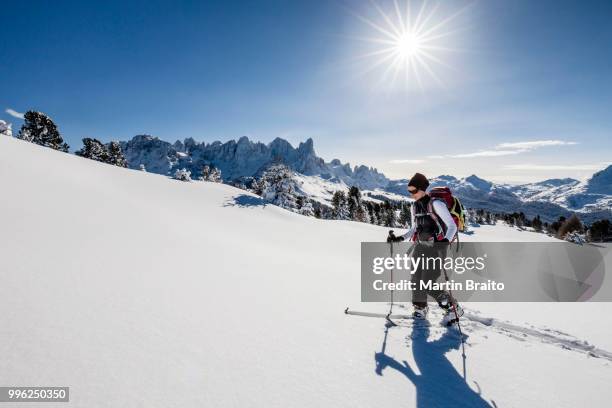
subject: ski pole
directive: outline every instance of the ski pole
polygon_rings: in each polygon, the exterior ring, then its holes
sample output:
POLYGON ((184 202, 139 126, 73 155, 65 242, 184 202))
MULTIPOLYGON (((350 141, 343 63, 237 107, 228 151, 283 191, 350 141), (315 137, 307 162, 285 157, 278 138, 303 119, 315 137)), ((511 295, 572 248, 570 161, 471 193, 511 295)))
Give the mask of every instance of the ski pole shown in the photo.
MULTIPOLYGON (((460 323, 460 318, 458 314, 455 301, 449 284, 449 294, 451 302, 451 305, 453 309, 457 323, 458 331, 459 331, 462 349, 463 371, 463 376, 467 381, 466 374, 466 362, 465 345, 463 336, 460 323)), ((446 269, 442 266, 443 273, 444 273, 445 280, 448 284, 449 281, 446 269)))
MULTIPOLYGON (((394 291, 395 290, 391 289, 391 303, 389 312, 387 316, 387 320, 389 320, 392 313, 392 310, 394 302, 394 291)), ((390 255, 392 259, 393 257, 393 241, 390 241, 390 255)), ((392 268, 390 272, 390 278, 392 285, 394 280, 393 277, 393 273, 395 268, 392 268)))

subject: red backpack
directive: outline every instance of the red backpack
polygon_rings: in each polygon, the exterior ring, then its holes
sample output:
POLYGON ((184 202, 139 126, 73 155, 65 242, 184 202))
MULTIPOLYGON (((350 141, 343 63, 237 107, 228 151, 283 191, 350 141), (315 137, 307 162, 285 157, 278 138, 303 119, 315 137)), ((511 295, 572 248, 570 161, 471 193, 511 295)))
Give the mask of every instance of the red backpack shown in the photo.
POLYGON ((433 217, 436 222, 440 225, 438 218, 433 209, 433 200, 436 199, 443 201, 446 205, 456 225, 458 231, 464 231, 465 225, 465 215, 464 208, 459 199, 453 196, 451 190, 447 187, 435 187, 430 190, 428 194, 431 198, 428 205, 428 213, 433 217))

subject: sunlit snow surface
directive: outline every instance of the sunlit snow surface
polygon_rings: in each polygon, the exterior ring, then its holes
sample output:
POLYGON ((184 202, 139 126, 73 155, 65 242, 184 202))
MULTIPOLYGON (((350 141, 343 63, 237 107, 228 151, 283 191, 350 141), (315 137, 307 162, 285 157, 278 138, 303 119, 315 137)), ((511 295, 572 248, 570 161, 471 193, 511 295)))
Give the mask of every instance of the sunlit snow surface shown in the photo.
MULTIPOLYGON (((468 304, 464 328, 467 335, 465 380, 457 333, 438 326, 439 312, 433 308, 432 326, 412 329, 406 321, 386 332, 382 319, 344 315, 345 307, 376 312, 387 310, 388 304, 360 304, 359 250, 361 241, 380 241, 388 235, 385 228, 350 222, 316 220, 263 204, 257 197, 226 185, 198 182, 186 183, 151 174, 114 167, 7 138, 0 138, 0 227, 0 310, 1 385, 70 385, 71 407, 248 407, 388 407, 485 406, 493 401, 500 407, 553 406, 558 407, 607 406, 611 396, 612 367, 608 351, 612 350, 609 304, 468 304)), ((483 226, 464 240, 501 241, 531 241, 552 239, 542 235, 499 226, 483 226)))

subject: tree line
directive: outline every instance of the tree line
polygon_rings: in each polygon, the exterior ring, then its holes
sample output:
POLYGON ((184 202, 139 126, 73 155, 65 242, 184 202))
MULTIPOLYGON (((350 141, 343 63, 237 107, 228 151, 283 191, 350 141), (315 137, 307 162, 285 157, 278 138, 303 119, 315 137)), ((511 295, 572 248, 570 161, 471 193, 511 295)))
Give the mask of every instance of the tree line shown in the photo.
MULTIPOLYGON (((63 139, 54 121, 47 115, 41 112, 30 110, 24 114, 24 122, 16 138, 29 142, 63 152, 68 152, 70 147, 63 139)), ((94 138, 87 137, 82 139, 83 143, 83 147, 79 150, 75 152, 76 155, 93 160, 121 167, 127 167, 127 162, 124 156, 119 141, 112 141, 106 145, 94 138)))

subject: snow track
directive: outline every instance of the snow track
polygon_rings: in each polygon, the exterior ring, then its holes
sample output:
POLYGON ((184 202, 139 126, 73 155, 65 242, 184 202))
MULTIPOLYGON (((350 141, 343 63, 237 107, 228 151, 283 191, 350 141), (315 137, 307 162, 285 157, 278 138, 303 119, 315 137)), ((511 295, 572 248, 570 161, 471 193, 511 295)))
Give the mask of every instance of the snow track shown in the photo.
POLYGON ((476 331, 488 328, 493 330, 498 333, 510 336, 518 339, 535 340, 559 346, 564 349, 585 353, 592 357, 602 358, 612 362, 612 353, 597 347, 584 340, 579 339, 561 331, 547 328, 538 328, 533 326, 527 327, 518 325, 488 317, 483 317, 476 313, 470 312, 466 312, 462 319, 462 327, 466 327, 466 330, 476 331))
MULTIPOLYGON (((612 352, 599 348, 585 340, 582 340, 562 331, 548 328, 540 328, 533 325, 523 326, 489 317, 484 317, 476 310, 466 310, 461 319, 461 325, 463 330, 468 337, 476 333, 484 335, 494 333, 504 335, 519 341, 537 341, 557 346, 565 350, 574 351, 592 357, 612 361, 612 352)), ((412 327, 412 324, 402 325, 403 321, 412 320, 405 304, 394 304, 394 310, 407 310, 404 314, 395 313, 391 315, 400 327, 412 327)), ((371 312, 350 310, 347 314, 357 316, 380 318, 384 318, 387 314, 371 312)), ((430 305, 429 322, 442 321, 443 313, 434 305, 430 305)), ((447 328, 440 326, 443 330, 438 330, 439 333, 447 328)))

